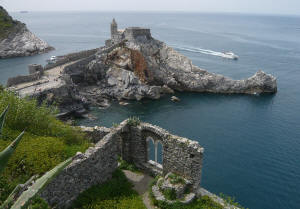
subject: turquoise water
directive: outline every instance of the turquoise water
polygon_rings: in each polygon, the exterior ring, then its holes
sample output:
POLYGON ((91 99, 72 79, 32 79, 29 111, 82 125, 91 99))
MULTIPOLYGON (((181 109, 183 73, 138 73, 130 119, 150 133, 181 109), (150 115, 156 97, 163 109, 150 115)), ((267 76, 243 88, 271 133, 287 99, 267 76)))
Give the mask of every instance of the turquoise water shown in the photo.
POLYGON ((110 126, 121 121, 130 116, 136 115, 145 121, 157 124, 175 134, 197 140, 205 149, 202 186, 217 194, 224 193, 236 197, 239 202, 246 207, 253 209, 300 209, 300 98, 299 94, 300 74, 300 17, 276 16, 263 16, 219 14, 157 13, 70 13, 40 13, 36 12, 26 14, 14 13, 15 17, 27 23, 31 30, 54 46, 57 50, 48 54, 31 57, 0 60, 0 82, 4 83, 8 77, 18 74, 27 73, 26 65, 32 63, 42 63, 52 55, 58 55, 78 50, 98 47, 104 44, 104 40, 109 37, 109 23, 114 16, 122 28, 132 25, 150 27, 154 37, 167 43, 192 59, 193 63, 212 72, 220 73, 238 79, 245 78, 253 75, 259 68, 278 77, 278 93, 274 95, 251 96, 247 95, 226 95, 183 93, 176 93, 182 102, 176 103, 170 102, 170 95, 156 101, 146 100, 139 102, 132 102, 127 106, 120 106, 114 103, 110 108, 103 110, 93 107, 92 114, 96 116, 97 120, 81 120, 78 124, 110 126), (214 52, 231 51, 240 56, 238 61, 225 60, 214 55, 214 52), (208 54, 202 54, 203 50, 210 50, 208 54))

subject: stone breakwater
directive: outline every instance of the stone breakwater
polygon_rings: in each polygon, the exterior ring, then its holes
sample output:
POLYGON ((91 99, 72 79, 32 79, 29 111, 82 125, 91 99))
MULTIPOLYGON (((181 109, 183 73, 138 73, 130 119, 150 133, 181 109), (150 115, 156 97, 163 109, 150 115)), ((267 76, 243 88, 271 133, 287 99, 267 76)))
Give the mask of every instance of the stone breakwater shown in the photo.
POLYGON ((8 14, 0 5, 0 12, 6 16, 6 20, 12 21, 12 26, 6 30, 0 38, 0 58, 7 58, 25 56, 29 56, 44 53, 54 49, 47 43, 39 38, 27 29, 25 24, 18 21, 12 20, 12 17, 8 15, 8 14))
POLYGON ((74 158, 72 163, 61 172, 45 189, 41 195, 49 204, 60 208, 69 206, 81 192, 96 184, 102 183, 111 178, 112 173, 116 169, 118 164, 117 160, 117 156, 121 156, 125 160, 134 164, 139 168, 150 173, 158 173, 164 175, 170 172, 176 173, 183 176, 191 182, 192 186, 192 190, 196 192, 200 186, 202 163, 204 149, 195 141, 173 135, 161 128, 147 123, 141 123, 137 126, 131 126, 129 120, 126 120, 117 127, 109 130, 97 127, 93 128, 83 128, 93 139, 96 143, 94 147, 90 147, 85 153, 78 153, 74 158), (163 163, 160 164, 149 159, 150 146, 148 142, 151 140, 156 144, 161 143, 163 147, 163 163))

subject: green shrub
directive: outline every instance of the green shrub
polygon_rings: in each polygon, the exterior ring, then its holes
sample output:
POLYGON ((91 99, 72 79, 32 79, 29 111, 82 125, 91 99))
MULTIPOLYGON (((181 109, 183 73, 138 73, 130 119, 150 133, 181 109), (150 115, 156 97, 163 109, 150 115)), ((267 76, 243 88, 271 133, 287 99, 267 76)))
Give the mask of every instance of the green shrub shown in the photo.
POLYGON ((120 125, 116 123, 113 123, 113 127, 116 128, 120 125))
POLYGON ((244 207, 237 202, 236 203, 235 197, 232 197, 228 195, 226 195, 222 193, 221 192, 219 196, 227 203, 227 204, 236 206, 242 209, 244 209, 244 207))
POLYGON ((134 172, 140 172, 138 168, 133 164, 132 163, 128 163, 128 162, 120 158, 118 160, 119 164, 120 162, 119 168, 123 170, 128 170, 134 172))
POLYGON ((112 179, 102 184, 97 185, 93 186, 79 195, 79 196, 74 202, 71 208, 76 209, 136 209, 146 209, 141 198, 136 191, 133 190, 133 186, 127 179, 123 172, 118 168, 113 174, 112 179))
POLYGON ((177 184, 184 184, 185 183, 184 179, 180 176, 176 174, 172 174, 174 173, 171 174, 168 176, 170 180, 170 183, 174 185, 177 184))
POLYGON ((50 209, 50 208, 46 201, 39 197, 34 198, 31 202, 31 204, 25 209, 50 209))
POLYGON ((162 192, 164 196, 167 200, 174 200, 178 197, 176 197, 176 193, 175 189, 166 189, 162 190, 162 192))
POLYGON ((141 122, 139 118, 135 116, 131 117, 128 119, 128 124, 131 126, 138 126, 141 122))
POLYGON ((11 29, 15 26, 16 22, 14 21, 13 20, 4 9, 0 5, 0 39, 6 37, 6 36, 11 29))
POLYGON ((39 106, 35 99, 24 98, 20 98, 15 95, 11 92, 7 91, 0 91, 0 111, 5 109, 8 105, 10 106, 8 114, 7 114, 5 126, 20 132, 26 129, 26 131, 39 136, 47 136, 60 137, 64 139, 67 144, 76 144, 84 142, 84 137, 82 133, 77 129, 65 124, 62 122, 56 119, 55 114, 57 113, 57 109, 54 107, 48 107, 45 103, 39 106))

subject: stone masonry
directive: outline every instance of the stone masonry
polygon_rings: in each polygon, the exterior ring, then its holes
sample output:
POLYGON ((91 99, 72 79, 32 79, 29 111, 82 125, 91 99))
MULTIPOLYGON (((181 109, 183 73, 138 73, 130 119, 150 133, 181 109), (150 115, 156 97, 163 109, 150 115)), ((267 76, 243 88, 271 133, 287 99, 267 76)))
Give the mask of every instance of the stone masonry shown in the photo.
POLYGON ((131 27, 124 29, 120 29, 119 31, 117 23, 114 18, 111 24, 111 39, 107 40, 105 44, 108 48, 109 47, 122 41, 123 40, 129 40, 127 41, 138 39, 149 39, 152 37, 151 34, 150 29, 146 28, 136 27, 131 27))
POLYGON ((192 141, 188 139, 173 135, 161 128, 147 123, 141 123, 137 126, 131 126, 129 120, 126 120, 117 127, 111 129, 108 134, 108 129, 103 130, 99 127, 89 128, 83 128, 96 143, 94 147, 89 148, 84 154, 78 153, 74 158, 72 163, 48 185, 42 193, 42 197, 51 205, 59 208, 67 207, 76 199, 79 194, 95 184, 102 183, 111 178, 112 173, 118 166, 117 157, 120 156, 125 160, 133 163, 138 167, 146 172, 166 174, 170 172, 175 173, 184 177, 191 182, 193 191, 197 191, 200 185, 202 162, 204 149, 196 141, 192 141), (152 140, 156 143, 159 141, 163 147, 163 163, 161 165, 148 159, 148 155, 149 149, 147 141, 152 140))

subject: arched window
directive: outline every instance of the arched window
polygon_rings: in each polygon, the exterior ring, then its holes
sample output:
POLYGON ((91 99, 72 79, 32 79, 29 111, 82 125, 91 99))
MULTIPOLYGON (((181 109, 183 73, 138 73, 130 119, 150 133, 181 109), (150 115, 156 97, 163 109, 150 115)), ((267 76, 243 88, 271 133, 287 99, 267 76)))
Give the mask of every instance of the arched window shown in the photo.
POLYGON ((155 161, 155 147, 153 138, 149 137, 147 137, 147 141, 148 157, 148 161, 150 160, 155 161))
POLYGON ((157 143, 157 153, 156 151, 157 155, 157 163, 161 164, 162 166, 163 162, 163 146, 161 142, 159 140, 157 143))

